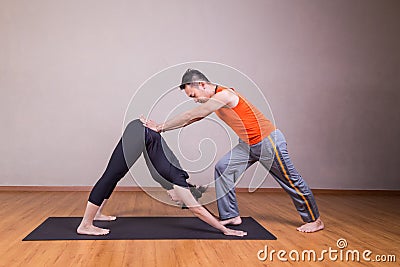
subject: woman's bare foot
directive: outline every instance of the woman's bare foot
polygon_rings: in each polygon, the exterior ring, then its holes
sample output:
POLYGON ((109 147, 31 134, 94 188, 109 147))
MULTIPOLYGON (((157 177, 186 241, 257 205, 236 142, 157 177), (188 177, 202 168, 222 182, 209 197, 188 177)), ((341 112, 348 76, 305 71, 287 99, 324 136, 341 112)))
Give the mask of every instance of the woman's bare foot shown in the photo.
POLYGON ((218 221, 223 225, 224 225, 224 226, 229 224, 230 225, 240 225, 242 222, 241 218, 239 217, 241 216, 239 216, 225 220, 218 221))
POLYGON ((310 233, 318 231, 324 229, 324 224, 320 218, 319 217, 316 221, 304 224, 296 229, 298 230, 298 231, 306 233, 310 233))
POLYGON ((105 229, 97 227, 93 225, 86 225, 82 224, 77 228, 77 232, 78 234, 91 235, 107 235, 110 231, 109 229, 105 229))
POLYGON ((116 217, 114 216, 109 216, 101 214, 96 214, 94 218, 94 220, 105 221, 112 221, 116 220, 116 217))

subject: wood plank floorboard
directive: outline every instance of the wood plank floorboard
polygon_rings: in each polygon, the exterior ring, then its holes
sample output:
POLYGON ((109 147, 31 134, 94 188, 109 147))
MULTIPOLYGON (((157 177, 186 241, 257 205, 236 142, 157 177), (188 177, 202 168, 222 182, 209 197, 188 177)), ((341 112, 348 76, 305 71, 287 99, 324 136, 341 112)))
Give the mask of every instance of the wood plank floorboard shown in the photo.
MULTIPOLYGON (((237 193, 241 216, 251 216, 278 238, 274 241, 244 240, 131 240, 103 241, 99 240, 71 241, 35 241, 25 242, 21 240, 49 216, 82 216, 89 192, 15 192, 1 191, 0 196, 0 266, 162 266, 317 266, 399 266, 400 248, 400 196, 393 194, 360 194, 354 195, 335 193, 316 194, 316 198, 322 218, 326 226, 325 230, 311 234, 300 233, 295 229, 302 223, 289 197, 285 193, 273 192, 237 193), (321 251, 330 248, 338 250, 336 242, 343 237, 349 245, 344 250, 372 251, 371 259, 378 255, 396 255, 396 262, 367 262, 362 259, 358 262, 332 261, 326 253, 323 261, 280 261, 275 254, 273 260, 259 261, 256 253, 267 245, 269 250, 284 250, 288 253, 292 250, 316 250, 318 257, 321 251)), ((104 212, 120 216, 192 216, 190 212, 158 202, 143 192, 114 192, 104 212)), ((207 204, 208 209, 217 214, 216 203, 207 204)))

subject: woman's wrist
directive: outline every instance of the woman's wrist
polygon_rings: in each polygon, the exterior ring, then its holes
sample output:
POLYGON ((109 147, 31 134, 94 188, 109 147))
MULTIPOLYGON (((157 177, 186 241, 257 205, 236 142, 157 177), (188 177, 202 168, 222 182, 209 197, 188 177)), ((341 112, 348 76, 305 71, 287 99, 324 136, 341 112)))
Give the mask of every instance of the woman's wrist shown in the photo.
POLYGON ((224 233, 229 229, 223 225, 220 226, 222 226, 219 230, 223 233, 224 233))

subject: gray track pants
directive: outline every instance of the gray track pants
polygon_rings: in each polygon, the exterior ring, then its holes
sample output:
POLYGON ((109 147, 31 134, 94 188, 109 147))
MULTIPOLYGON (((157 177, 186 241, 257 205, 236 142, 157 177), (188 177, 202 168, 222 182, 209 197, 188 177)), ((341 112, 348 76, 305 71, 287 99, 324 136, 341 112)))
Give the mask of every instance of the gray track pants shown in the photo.
POLYGON ((258 143, 250 146, 239 139, 239 144, 234 147, 231 151, 224 155, 220 161, 215 165, 215 179, 216 185, 217 201, 220 219, 223 220, 239 216, 239 211, 235 191, 235 183, 245 170, 253 164, 258 161, 267 169, 282 187, 290 196, 296 208, 304 222, 311 222, 316 220, 319 216, 318 209, 313 195, 309 187, 294 167, 288 154, 286 141, 283 133, 279 130, 275 130, 269 136, 258 143))

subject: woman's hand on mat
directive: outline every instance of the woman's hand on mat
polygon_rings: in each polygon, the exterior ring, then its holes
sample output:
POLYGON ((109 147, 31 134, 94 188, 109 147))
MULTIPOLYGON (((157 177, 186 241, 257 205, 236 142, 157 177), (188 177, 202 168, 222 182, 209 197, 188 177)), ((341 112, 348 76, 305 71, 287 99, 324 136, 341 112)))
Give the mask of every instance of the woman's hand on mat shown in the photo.
POLYGON ((247 235, 247 232, 239 230, 229 229, 231 228, 225 228, 223 231, 224 235, 233 236, 238 236, 242 237, 247 235))

